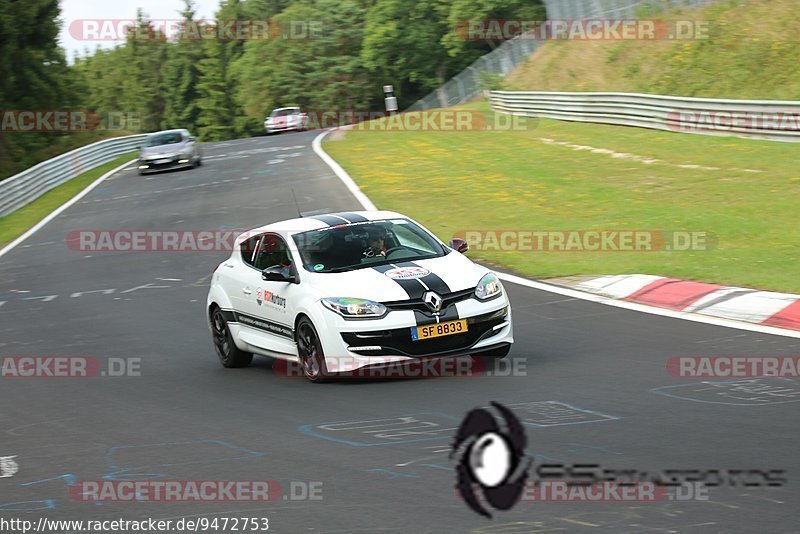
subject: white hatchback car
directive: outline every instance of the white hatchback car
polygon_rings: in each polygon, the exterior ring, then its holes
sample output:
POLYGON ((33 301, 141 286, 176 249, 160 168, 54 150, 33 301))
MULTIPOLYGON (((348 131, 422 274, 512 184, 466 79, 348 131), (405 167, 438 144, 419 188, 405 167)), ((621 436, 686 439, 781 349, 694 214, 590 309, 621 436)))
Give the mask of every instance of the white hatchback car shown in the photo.
POLYGON ((464 257, 466 242, 454 239, 449 248, 415 221, 395 212, 375 211, 318 215, 270 224, 239 236, 230 257, 214 270, 206 308, 216 351, 224 367, 243 367, 251 364, 253 353, 299 362, 305 376, 314 381, 367 367, 470 354, 494 358, 506 357, 514 340, 510 303, 496 274, 464 257))
POLYGON ((265 131, 269 135, 285 131, 302 131, 306 130, 308 122, 308 115, 302 112, 299 107, 287 107, 285 108, 278 108, 272 111, 270 115, 265 119, 264 124, 265 131))

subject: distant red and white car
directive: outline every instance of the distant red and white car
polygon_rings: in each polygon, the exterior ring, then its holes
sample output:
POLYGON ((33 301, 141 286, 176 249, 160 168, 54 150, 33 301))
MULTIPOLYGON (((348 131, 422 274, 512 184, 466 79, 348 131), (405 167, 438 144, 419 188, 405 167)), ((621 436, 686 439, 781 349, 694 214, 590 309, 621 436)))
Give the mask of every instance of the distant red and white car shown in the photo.
POLYGON ((396 212, 377 211, 336 213, 289 220, 268 225, 238 236, 232 255, 213 272, 206 310, 216 351, 224 367, 245 367, 258 354, 299 362, 307 378, 317 382, 329 376, 371 366, 472 354, 495 358, 506 357, 514 340, 510 303, 496 274, 464 257, 467 243, 454 239, 448 247, 418 223, 396 212))
POLYGON ((307 128, 308 120, 307 114, 301 111, 300 107, 286 107, 284 108, 278 108, 272 111, 270 115, 265 119, 264 126, 266 133, 269 134, 286 131, 302 131, 307 128))

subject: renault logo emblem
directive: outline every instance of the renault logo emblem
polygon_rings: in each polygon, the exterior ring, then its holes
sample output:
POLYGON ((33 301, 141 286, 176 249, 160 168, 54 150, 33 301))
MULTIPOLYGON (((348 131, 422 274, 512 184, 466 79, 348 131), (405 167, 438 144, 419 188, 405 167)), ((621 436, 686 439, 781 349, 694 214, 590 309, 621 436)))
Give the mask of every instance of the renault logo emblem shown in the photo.
POLYGON ((423 294, 423 301, 429 309, 433 312, 440 312, 443 301, 442 297, 434 292, 430 291, 423 294))

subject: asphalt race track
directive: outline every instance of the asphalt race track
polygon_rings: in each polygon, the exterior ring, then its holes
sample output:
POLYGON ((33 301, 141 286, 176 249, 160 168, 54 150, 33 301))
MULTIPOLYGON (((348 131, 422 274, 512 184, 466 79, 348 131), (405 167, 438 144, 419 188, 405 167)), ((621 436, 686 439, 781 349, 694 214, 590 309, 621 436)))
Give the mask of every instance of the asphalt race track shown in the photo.
POLYGON ((67 246, 67 233, 77 230, 200 230, 245 229, 296 216, 292 188, 303 212, 359 210, 356 200, 311 149, 314 131, 206 145, 204 167, 141 177, 132 168, 119 172, 0 261, 0 356, 81 356, 142 359, 140 376, 80 378, 0 378, 0 456, 15 456, 20 470, 12 477, 0 478, 0 518, 119 519, 226 517, 268 517, 271 532, 344 532, 797 532, 800 462, 798 458, 800 385, 797 381, 762 378, 736 382, 675 378, 665 371, 666 361, 673 356, 800 355, 800 340, 644 314, 507 284, 514 311, 516 342, 510 356, 518 375, 344 381, 318 385, 279 374, 265 357, 245 369, 222 369, 213 350, 204 310, 209 276, 227 252, 85 252, 67 246), (467 411, 492 401, 512 405, 526 424, 529 454, 539 463, 594 464, 611 469, 784 470, 789 483, 778 488, 731 486, 710 488, 707 500, 643 502, 523 502, 489 520, 474 513, 455 495, 453 464, 447 454, 456 427, 467 411), (281 483, 282 497, 273 502, 82 502, 67 493, 70 482, 100 480, 273 480, 281 483), (321 499, 307 500, 300 482, 321 485, 321 499))

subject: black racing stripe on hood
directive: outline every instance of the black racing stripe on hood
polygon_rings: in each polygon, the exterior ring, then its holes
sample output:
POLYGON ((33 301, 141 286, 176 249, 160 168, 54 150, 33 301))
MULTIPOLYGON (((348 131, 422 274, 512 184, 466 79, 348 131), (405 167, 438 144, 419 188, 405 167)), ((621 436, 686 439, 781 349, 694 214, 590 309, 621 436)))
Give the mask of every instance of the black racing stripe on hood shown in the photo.
POLYGON ((455 302, 443 310, 440 316, 440 321, 443 322, 452 321, 460 319, 460 316, 458 312, 455 302))
POLYGON ((452 321, 459 320, 460 316, 458 312, 455 304, 451 304, 447 309, 441 311, 439 316, 439 321, 436 320, 435 314, 423 312, 419 310, 414 310, 415 321, 417 326, 421 326, 452 321))
POLYGON ((365 217, 354 213, 346 212, 335 213, 336 216, 346 219, 351 223, 361 223, 370 221, 365 217))
MULTIPOLYGON (((399 279, 395 279, 387 277, 402 287, 409 297, 410 299, 414 300, 421 299, 425 291, 424 287, 414 279, 409 279, 405 280, 399 279)), ((400 264, 388 265, 381 265, 373 267, 373 269, 383 274, 390 270, 395 269, 395 265, 401 266, 400 264)))
MULTIPOLYGON (((400 267, 413 267, 424 268, 430 272, 427 276, 416 279, 422 281, 433 291, 437 293, 441 296, 443 296, 452 292, 451 288, 437 275, 428 269, 419 265, 414 262, 408 261, 409 262, 396 263, 400 267)), ((424 288, 419 282, 415 282, 419 285, 424 288)))
POLYGON ((418 310, 414 310, 415 322, 417 326, 423 326, 431 324, 435 324, 436 322, 435 318, 427 316, 422 312, 418 310))
POLYGON ((336 226, 349 223, 346 219, 345 219, 331 215, 315 215, 315 216, 308 217, 322 222, 331 226, 336 226))
POLYGON ((449 286, 439 276, 432 272, 428 275, 420 279, 433 291, 437 293, 441 296, 448 294, 452 292, 449 286))

